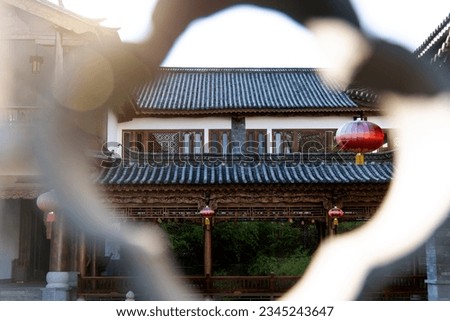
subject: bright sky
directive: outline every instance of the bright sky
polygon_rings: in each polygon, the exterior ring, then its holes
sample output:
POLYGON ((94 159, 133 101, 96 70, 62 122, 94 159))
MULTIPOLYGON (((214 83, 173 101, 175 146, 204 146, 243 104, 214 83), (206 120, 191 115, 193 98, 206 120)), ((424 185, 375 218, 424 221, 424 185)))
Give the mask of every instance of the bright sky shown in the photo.
MULTIPOLYGON (((249 6, 240 6, 200 20, 193 24, 180 38, 163 64, 169 66, 212 67, 216 66, 239 67, 314 67, 323 66, 325 60, 320 49, 309 32, 282 14, 249 6)), ((411 51, 418 47, 426 38, 450 12, 450 0, 429 0, 425 1, 405 0, 351 0, 366 31, 377 37, 386 39, 404 46, 411 51)), ((149 16, 157 0, 63 0, 67 9, 92 18, 106 18, 102 25, 116 27, 120 27, 119 33, 123 41, 139 41, 150 31, 149 16)))

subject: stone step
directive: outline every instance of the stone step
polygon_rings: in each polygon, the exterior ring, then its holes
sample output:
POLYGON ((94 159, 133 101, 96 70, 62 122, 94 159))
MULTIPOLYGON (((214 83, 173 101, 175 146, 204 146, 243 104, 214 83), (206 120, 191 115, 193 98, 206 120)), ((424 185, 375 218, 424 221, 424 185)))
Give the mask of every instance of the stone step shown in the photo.
POLYGON ((31 286, 16 284, 0 284, 0 301, 42 301, 42 290, 40 290, 46 286, 44 285, 35 285, 31 286))

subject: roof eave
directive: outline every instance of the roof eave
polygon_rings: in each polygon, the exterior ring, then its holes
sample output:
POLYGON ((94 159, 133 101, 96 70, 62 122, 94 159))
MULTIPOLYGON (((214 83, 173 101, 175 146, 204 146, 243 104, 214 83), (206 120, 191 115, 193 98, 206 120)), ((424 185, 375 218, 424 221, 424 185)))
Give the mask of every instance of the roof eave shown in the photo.
POLYGON ((40 0, 1 0, 5 3, 19 9, 46 20, 50 22, 56 26, 75 33, 78 34, 92 33, 98 36, 107 36, 118 39, 117 29, 113 28, 102 27, 97 20, 89 19, 81 16, 62 7, 56 5, 48 1, 40 0))
POLYGON ((255 115, 261 116, 262 115, 284 115, 303 114, 341 113, 369 112, 378 113, 380 109, 369 106, 358 106, 354 107, 322 107, 300 108, 233 108, 221 109, 217 108, 211 109, 202 109, 182 110, 178 109, 170 110, 158 110, 154 109, 150 110, 141 109, 135 109, 135 118, 148 117, 154 116, 155 117, 195 116, 226 115, 228 116, 234 114, 241 114, 250 116, 255 115))

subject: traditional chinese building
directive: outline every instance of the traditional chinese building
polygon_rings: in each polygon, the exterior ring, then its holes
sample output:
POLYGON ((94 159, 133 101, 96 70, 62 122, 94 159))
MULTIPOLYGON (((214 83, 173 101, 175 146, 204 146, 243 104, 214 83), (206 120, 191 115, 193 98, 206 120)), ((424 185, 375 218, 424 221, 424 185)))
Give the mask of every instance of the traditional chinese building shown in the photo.
POLYGON ((349 218, 368 219, 382 199, 392 175, 392 144, 387 138, 385 145, 375 153, 369 155, 363 166, 354 165, 354 156, 340 151, 334 140, 336 129, 343 124, 363 115, 382 125, 388 134, 390 128, 378 114, 375 107, 359 104, 343 91, 325 84, 314 69, 231 69, 161 68, 156 80, 137 90, 132 104, 123 107, 121 115, 110 115, 108 126, 108 147, 117 147, 115 153, 122 156, 114 162, 105 161, 103 169, 98 179, 101 188, 105 190, 107 199, 121 214, 131 218, 149 219, 190 217, 207 203, 217 211, 216 219, 245 218, 311 219, 326 228, 326 212, 336 203, 345 209, 349 218))
MULTIPOLYGON (((41 290, 32 288, 25 296, 23 289, 11 297, 11 285, 18 283, 43 282, 49 269, 50 249, 50 241, 47 237, 42 212, 36 206, 37 197, 47 191, 32 152, 32 126, 37 124, 36 120, 40 111, 50 108, 49 98, 55 85, 55 79, 60 79, 67 62, 75 50, 110 41, 120 41, 116 31, 100 26, 98 21, 87 19, 48 1, 24 1, 6 0, 0 2, 0 27, 2 72, 0 80, 2 91, 0 99, 0 127, 4 154, 1 159, 0 190, 0 299, 28 300, 42 298, 41 290)), ((103 121, 87 138, 90 142, 90 148, 99 148, 105 139, 105 125, 103 121)), ((103 119, 102 112, 92 111, 89 118, 103 119)))
MULTIPOLYGON (((268 220, 276 222, 296 222, 315 226, 321 238, 331 234, 334 226, 328 212, 336 205, 346 213, 340 220, 368 221, 382 201, 394 172, 393 164, 394 134, 375 106, 375 95, 356 90, 343 90, 334 84, 324 82, 319 75, 320 70, 295 68, 161 68, 154 80, 138 88, 129 104, 125 105, 116 113, 110 113, 108 123, 108 141, 111 157, 104 160, 96 180, 105 197, 105 204, 120 221, 160 222, 165 221, 193 221, 199 224, 219 224, 227 221, 268 220), (358 118, 369 119, 383 127, 385 138, 381 147, 367 154, 363 164, 355 164, 355 153, 344 152, 335 142, 336 130, 343 125, 358 118), (206 206, 215 211, 212 221, 202 218, 199 211, 206 206)), ((213 274, 211 263, 205 259, 205 275, 213 274)))
MULTIPOLYGON (((128 102, 105 114, 95 116, 99 121, 98 130, 92 137, 92 148, 103 149, 93 182, 104 196, 102 200, 113 216, 125 225, 128 221, 157 223, 163 220, 190 221, 205 225, 206 219, 199 214, 206 205, 213 210, 212 225, 227 221, 263 220, 298 222, 315 226, 322 239, 333 231, 333 221, 327 213, 336 206, 343 210, 344 216, 340 220, 366 221, 370 219, 382 201, 394 173, 395 129, 380 114, 376 105, 376 96, 365 89, 343 88, 319 77, 320 70, 301 68, 160 68, 155 78, 135 89, 128 102), (386 137, 382 146, 365 154, 365 159, 356 165, 354 153, 344 151, 335 141, 337 128, 355 119, 368 120, 381 126, 386 137)), ((105 258, 120 259, 116 246, 105 240, 85 239, 78 228, 67 241, 54 236, 68 227, 55 224, 47 215, 45 224, 36 203, 38 196, 47 191, 34 171, 3 174, 1 220, 0 231, 1 255, 0 280, 7 282, 43 281, 47 272, 70 272, 81 277, 98 277, 115 272, 106 271, 105 258)), ((3 102, 3 122, 15 127, 32 118, 33 110, 47 104, 42 94, 72 46, 85 46, 106 38, 116 38, 116 32, 100 27, 98 23, 78 16, 45 1, 20 1, 8 0, 2 21, 10 27, 2 30, 2 36, 8 45, 7 59, 21 76, 14 83, 10 101, 3 102)), ((435 60, 446 66, 448 39, 443 38, 440 30, 420 50, 420 56, 427 57, 440 47, 435 60)), ((423 262, 416 258, 405 263, 405 275, 419 275, 422 286, 425 275, 423 262)), ((437 278, 445 283, 445 271, 438 271, 437 278)), ((214 274, 210 267, 205 260, 205 274, 214 274)))

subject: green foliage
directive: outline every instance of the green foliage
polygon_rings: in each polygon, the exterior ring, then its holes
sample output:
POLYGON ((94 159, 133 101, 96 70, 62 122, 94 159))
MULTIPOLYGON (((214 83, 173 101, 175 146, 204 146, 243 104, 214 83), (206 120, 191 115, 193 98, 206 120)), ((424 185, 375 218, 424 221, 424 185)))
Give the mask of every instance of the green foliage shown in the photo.
POLYGON ((203 229, 201 225, 185 222, 181 223, 169 222, 163 222, 160 226, 167 233, 170 243, 171 248, 174 253, 178 263, 188 274, 198 274, 202 272, 203 252, 203 229))
POLYGON ((259 229, 261 238, 260 241, 261 246, 259 250, 259 253, 264 255, 276 257, 284 257, 290 255, 300 248, 311 253, 314 251, 318 243, 318 236, 315 227, 311 225, 300 225, 287 223, 267 222, 258 222, 259 229))
MULTIPOLYGON (((293 223, 281 222, 227 222, 214 225, 212 237, 213 253, 213 265, 214 275, 267 275, 273 272, 277 275, 301 275, 309 263, 311 256, 317 247, 319 237, 315 226, 308 224, 303 225, 298 222, 293 223)), ((160 225, 168 234, 172 249, 179 264, 186 274, 203 274, 203 227, 198 224, 185 222, 181 223, 166 222, 160 225)), ((363 224, 363 222, 340 222, 338 229, 339 234, 354 229, 363 224)))
POLYGON ((338 226, 338 233, 340 234, 348 232, 357 228, 361 226, 366 222, 364 221, 343 221, 345 222, 340 222, 338 226))
POLYGON ((228 261, 236 264, 248 262, 250 253, 254 253, 260 245, 260 237, 258 227, 258 225, 253 222, 242 222, 240 223, 226 223, 218 224, 214 227, 213 234, 213 245, 214 257, 216 257, 218 261, 228 261))
POLYGON ((311 259, 311 256, 301 250, 297 250, 296 252, 287 257, 283 258, 277 258, 277 257, 261 255, 257 257, 254 263, 248 268, 250 275, 268 275, 273 272, 276 275, 297 275, 301 276, 304 272, 308 265, 311 259))
POLYGON ((285 256, 290 253, 300 245, 301 237, 301 231, 297 228, 293 228, 293 225, 288 223, 283 223, 261 222, 259 226, 261 238, 261 247, 259 252, 264 255, 273 256, 285 256))

